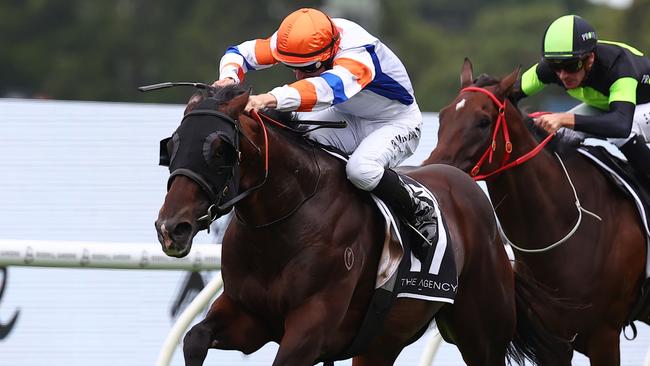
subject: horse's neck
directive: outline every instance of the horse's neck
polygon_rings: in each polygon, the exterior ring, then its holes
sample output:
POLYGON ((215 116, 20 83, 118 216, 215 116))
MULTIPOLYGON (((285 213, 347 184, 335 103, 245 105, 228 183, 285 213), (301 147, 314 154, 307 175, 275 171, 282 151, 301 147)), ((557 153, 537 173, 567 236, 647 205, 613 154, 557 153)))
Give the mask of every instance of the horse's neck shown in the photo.
POLYGON ((273 128, 267 128, 268 142, 268 175, 265 180, 266 143, 262 133, 256 133, 252 139, 261 151, 259 151, 247 142, 242 142, 242 161, 240 172, 240 192, 250 189, 264 182, 262 186, 252 192, 250 196, 240 202, 236 208, 241 219, 250 224, 258 226, 281 221, 291 215, 307 200, 314 194, 322 175, 321 168, 312 149, 293 138, 285 136, 273 128))
MULTIPOLYGON (((509 231, 526 232, 529 237, 543 238, 547 236, 554 236, 549 227, 558 226, 556 223, 575 220, 574 197, 566 176, 555 154, 544 149, 535 156, 521 165, 507 170, 493 177, 489 178, 486 182, 495 209, 507 232, 509 231)), ((510 128, 510 135, 513 146, 512 160, 524 155, 533 150, 539 144, 524 125, 520 115, 511 114, 508 118, 510 128)))

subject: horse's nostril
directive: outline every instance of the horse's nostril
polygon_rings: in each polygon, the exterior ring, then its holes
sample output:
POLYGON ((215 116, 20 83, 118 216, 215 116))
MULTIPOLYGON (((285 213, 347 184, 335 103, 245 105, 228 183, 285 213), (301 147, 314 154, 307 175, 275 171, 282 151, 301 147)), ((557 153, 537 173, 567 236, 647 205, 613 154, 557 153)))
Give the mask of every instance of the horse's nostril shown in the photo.
POLYGON ((192 227, 190 223, 186 222, 183 222, 178 224, 174 227, 173 233, 172 231, 171 235, 172 237, 185 239, 185 238, 189 237, 192 231, 192 227))

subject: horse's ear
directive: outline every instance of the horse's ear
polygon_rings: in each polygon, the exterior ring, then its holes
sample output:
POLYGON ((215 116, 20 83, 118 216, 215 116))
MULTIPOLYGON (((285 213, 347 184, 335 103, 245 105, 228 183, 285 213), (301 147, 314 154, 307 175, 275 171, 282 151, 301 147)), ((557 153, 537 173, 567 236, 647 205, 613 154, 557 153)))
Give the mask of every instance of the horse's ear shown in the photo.
POLYGON ((244 109, 247 104, 250 94, 251 90, 249 89, 244 92, 236 96, 229 101, 227 105, 222 111, 230 116, 235 120, 242 112, 243 114, 244 109))
POLYGON ((188 102, 184 111, 184 115, 185 115, 195 108, 197 105, 205 99, 205 94, 201 92, 197 92, 192 95, 188 101, 188 102))
POLYGON ((502 95, 507 96, 511 94, 514 85, 519 76, 521 68, 521 66, 518 66, 514 71, 504 78, 503 78, 499 84, 499 91, 502 95))
POLYGON ((465 57, 460 76, 461 85, 461 89, 467 87, 472 84, 473 78, 472 73, 473 75, 473 69, 472 64, 469 58, 465 57))

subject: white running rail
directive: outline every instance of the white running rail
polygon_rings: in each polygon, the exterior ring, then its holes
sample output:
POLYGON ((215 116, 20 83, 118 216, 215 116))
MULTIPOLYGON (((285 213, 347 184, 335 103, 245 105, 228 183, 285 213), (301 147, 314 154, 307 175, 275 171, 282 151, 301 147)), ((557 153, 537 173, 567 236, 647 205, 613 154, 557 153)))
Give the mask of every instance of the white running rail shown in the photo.
POLYGON ((206 270, 219 270, 221 263, 221 244, 194 244, 190 253, 185 258, 172 258, 164 254, 158 244, 79 242, 27 240, 0 240, 0 266, 24 266, 47 267, 84 268, 127 269, 179 270, 201 271, 206 270))

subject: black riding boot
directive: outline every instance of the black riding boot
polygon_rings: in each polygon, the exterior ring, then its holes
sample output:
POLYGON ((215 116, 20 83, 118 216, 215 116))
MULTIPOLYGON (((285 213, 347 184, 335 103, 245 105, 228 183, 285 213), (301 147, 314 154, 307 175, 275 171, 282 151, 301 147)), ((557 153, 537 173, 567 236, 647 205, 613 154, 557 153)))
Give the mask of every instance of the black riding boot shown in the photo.
POLYGON ((426 244, 430 245, 434 244, 437 236, 437 222, 435 212, 435 208, 426 200, 421 199, 411 187, 404 182, 394 170, 386 169, 379 183, 372 192, 391 208, 396 211, 397 215, 404 219, 426 239, 426 244))
POLYGON ((650 184, 650 150, 646 144, 643 137, 637 135, 619 148, 637 174, 646 180, 641 183, 650 184))

